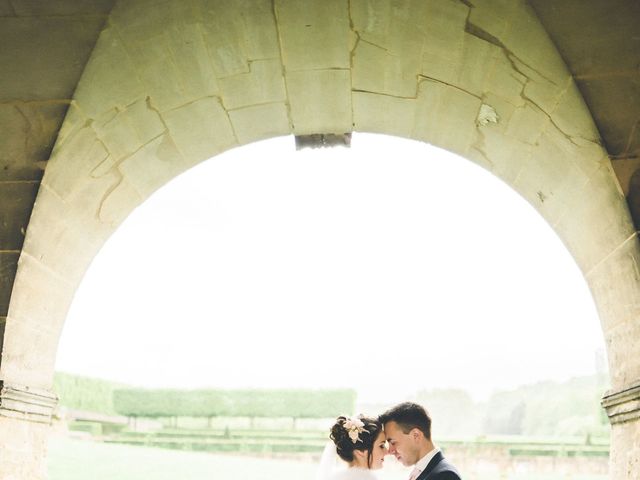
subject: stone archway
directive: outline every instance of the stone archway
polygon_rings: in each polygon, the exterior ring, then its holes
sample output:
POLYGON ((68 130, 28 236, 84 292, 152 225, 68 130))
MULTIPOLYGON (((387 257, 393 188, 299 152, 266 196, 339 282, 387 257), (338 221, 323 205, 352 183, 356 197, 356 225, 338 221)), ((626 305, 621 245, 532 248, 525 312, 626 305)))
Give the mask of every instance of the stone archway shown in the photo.
POLYGON ((611 478, 639 478, 640 446, 638 397, 640 374, 640 357, 631 353, 640 335, 640 325, 635 318, 639 308, 638 240, 623 197, 590 115, 564 63, 534 13, 524 2, 466 1, 350 1, 242 0, 235 3, 168 0, 160 6, 149 0, 123 1, 113 10, 80 81, 40 187, 19 263, 8 314, 0 375, 3 382, 5 420, 0 426, 3 478, 43 478, 47 426, 39 421, 55 401, 50 392, 58 338, 72 297, 90 261, 122 220, 156 189, 187 168, 231 147, 278 135, 341 134, 354 130, 390 134, 429 142, 471 159, 504 180, 536 207, 558 233, 578 263, 594 295, 607 345, 613 392, 605 400, 613 425, 611 478), (15 408, 7 409, 7 392, 15 408))

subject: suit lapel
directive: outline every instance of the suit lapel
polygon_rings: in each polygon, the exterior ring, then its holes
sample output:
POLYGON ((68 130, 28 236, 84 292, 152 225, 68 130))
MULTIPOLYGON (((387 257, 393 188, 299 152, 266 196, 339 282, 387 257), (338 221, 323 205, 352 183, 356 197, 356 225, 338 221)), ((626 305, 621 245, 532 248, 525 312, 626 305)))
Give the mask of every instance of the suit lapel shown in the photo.
POLYGON ((426 480, 429 476, 438 463, 443 459, 443 455, 440 450, 429 462, 423 472, 418 476, 416 480, 426 480))

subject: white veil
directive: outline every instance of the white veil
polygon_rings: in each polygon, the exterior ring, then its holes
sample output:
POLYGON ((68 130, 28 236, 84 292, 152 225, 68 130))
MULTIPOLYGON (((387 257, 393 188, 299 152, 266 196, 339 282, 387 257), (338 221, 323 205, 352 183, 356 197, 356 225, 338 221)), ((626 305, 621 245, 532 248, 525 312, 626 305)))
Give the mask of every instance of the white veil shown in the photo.
POLYGON ((317 472, 316 473, 316 480, 329 480, 338 469, 340 463, 335 444, 330 440, 325 447, 322 454, 317 472))

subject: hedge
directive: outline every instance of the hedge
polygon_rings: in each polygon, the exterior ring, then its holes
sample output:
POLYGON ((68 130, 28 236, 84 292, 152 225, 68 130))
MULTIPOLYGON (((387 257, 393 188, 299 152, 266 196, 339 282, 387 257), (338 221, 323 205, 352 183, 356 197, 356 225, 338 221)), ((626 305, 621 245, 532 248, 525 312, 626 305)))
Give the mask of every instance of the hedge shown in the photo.
POLYGON ((128 388, 113 390, 113 404, 117 413, 125 416, 159 417, 187 416, 194 417, 260 417, 325 418, 353 412, 355 407, 356 394, 355 390, 302 390, 298 389, 206 390, 144 389, 128 388))

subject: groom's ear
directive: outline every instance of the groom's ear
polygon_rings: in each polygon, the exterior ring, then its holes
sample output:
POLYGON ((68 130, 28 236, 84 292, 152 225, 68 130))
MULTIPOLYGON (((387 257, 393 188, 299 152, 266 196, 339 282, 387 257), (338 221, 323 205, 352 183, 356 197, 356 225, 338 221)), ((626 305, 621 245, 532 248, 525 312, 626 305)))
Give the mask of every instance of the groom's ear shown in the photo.
POLYGON ((419 429, 417 428, 413 428, 409 433, 409 434, 414 441, 421 441, 424 436, 423 432, 419 429))

